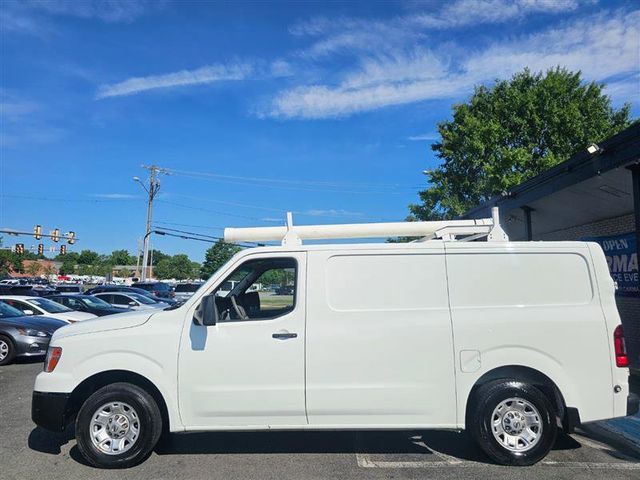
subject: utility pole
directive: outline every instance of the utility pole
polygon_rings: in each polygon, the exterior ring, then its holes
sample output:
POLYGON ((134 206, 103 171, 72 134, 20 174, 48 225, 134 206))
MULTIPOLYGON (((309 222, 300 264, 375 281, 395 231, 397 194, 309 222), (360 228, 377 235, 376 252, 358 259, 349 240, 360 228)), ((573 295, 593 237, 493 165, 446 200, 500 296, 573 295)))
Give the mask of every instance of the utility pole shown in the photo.
POLYGON ((144 165, 142 167, 149 171, 149 187, 145 186, 137 176, 132 179, 140 184, 148 194, 147 215, 145 232, 143 246, 143 257, 141 273, 141 280, 144 281, 148 278, 149 242, 149 237, 152 232, 151 231, 153 208, 153 201, 155 197, 160 189, 160 182, 158 178, 158 174, 168 174, 168 171, 155 165, 148 166, 144 165))

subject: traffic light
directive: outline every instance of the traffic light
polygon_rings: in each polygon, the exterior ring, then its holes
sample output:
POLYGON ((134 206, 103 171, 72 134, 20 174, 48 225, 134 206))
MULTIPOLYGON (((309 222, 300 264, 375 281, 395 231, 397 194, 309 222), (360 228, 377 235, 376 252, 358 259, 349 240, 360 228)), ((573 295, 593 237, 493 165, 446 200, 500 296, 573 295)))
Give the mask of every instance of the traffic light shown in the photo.
POLYGON ((66 247, 67 249, 66 245, 61 245, 60 248, 60 252, 59 250, 60 255, 65 255, 66 253, 66 247))
POLYGON ((71 231, 70 230, 67 234, 67 243, 70 244, 74 244, 76 240, 75 237, 75 232, 71 231))
POLYGON ((42 229, 41 225, 36 225, 34 228, 34 236, 36 240, 40 240, 42 237, 42 229))
POLYGON ((23 244, 20 243, 15 245, 15 253, 20 254, 24 254, 24 244, 23 244))
POLYGON ((44 255, 44 244, 40 243, 37 248, 38 255, 44 255))
POLYGON ((56 228, 56 229, 53 230, 51 237, 54 242, 58 242, 60 239, 60 230, 56 228))

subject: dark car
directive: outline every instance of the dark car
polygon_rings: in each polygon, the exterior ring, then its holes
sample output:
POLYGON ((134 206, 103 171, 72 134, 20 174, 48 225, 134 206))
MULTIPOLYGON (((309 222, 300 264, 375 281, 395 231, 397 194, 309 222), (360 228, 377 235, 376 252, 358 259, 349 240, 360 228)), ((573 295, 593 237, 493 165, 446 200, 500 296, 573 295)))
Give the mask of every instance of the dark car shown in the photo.
POLYGON ((275 293, 277 295, 293 295, 294 293, 294 286, 278 286, 280 287, 276 288, 275 293))
POLYGON ((152 294, 148 291, 140 288, 124 286, 125 285, 101 285, 88 290, 84 293, 87 295, 94 295, 98 293, 124 292, 141 294, 150 298, 158 302, 162 302, 172 305, 177 302, 172 298, 161 298, 156 296, 152 294))
POLYGON ((67 322, 42 316, 26 316, 20 311, 0 301, 0 366, 11 363, 17 357, 45 356, 52 334, 59 328, 68 324, 67 322))
POLYGON ((57 294, 49 297, 48 298, 73 310, 78 311, 87 312, 98 316, 102 316, 127 312, 127 309, 114 307, 100 298, 91 295, 69 294, 57 294))
POLYGON ((8 295, 31 296, 43 296, 42 291, 36 290, 30 285, 0 285, 0 295, 8 295))
POLYGON ((175 294, 171 286, 165 283, 161 282, 138 282, 131 285, 134 287, 143 289, 147 291, 153 295, 157 297, 163 298, 174 298, 175 294))
POLYGON ((64 293, 83 294, 83 286, 78 284, 58 284, 55 288, 55 294, 64 293))

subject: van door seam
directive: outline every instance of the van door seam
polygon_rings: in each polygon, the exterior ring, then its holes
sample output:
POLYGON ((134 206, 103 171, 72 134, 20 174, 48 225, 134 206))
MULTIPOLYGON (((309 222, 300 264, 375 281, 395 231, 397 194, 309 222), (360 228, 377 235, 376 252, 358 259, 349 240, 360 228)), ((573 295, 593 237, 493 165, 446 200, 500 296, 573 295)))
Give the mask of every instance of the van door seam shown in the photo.
POLYGON ((447 302, 449 313, 451 338, 453 362, 454 385, 455 407, 455 414, 456 424, 460 425, 458 406, 458 364, 456 356, 456 349, 455 334, 453 320, 453 314, 451 302, 451 297, 448 264, 448 252, 446 242, 443 242, 445 269, 445 276, 447 292, 447 302))

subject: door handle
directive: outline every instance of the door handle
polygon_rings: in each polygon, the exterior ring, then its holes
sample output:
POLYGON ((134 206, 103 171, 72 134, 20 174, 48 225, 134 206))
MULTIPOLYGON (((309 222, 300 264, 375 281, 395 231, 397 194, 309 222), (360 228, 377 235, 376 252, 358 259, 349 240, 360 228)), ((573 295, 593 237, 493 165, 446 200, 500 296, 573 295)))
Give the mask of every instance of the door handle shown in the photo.
POLYGON ((284 333, 274 333, 272 334, 272 338, 281 340, 295 338, 297 337, 297 333, 291 333, 285 332, 287 333, 282 332, 284 333))

